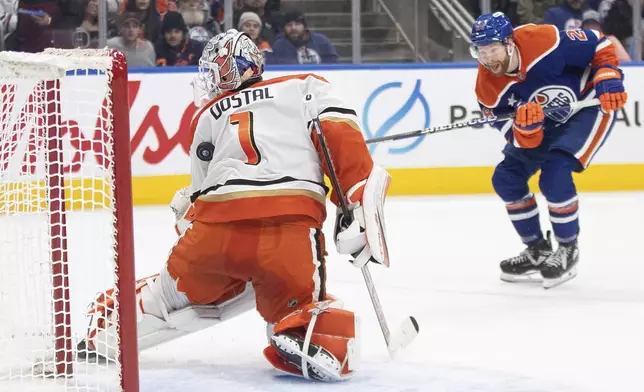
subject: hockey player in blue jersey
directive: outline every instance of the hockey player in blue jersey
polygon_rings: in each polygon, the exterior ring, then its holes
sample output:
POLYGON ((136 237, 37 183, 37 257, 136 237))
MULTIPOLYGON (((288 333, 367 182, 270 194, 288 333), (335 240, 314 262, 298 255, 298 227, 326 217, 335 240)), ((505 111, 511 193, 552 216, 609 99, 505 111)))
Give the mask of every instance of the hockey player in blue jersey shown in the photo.
POLYGON ((475 92, 484 115, 488 116, 516 112, 515 118, 493 124, 505 135, 507 143, 504 149, 504 160, 496 167, 492 180, 494 189, 505 203, 511 221, 527 249, 518 255, 501 262, 501 280, 510 281, 532 279, 540 273, 545 288, 553 287, 574 277, 579 256, 578 242, 579 224, 578 197, 572 174, 585 170, 610 133, 615 119, 615 111, 622 108, 627 98, 623 84, 623 77, 612 45, 601 33, 593 30, 574 30, 560 31, 553 25, 525 25, 513 29, 509 20, 502 12, 481 15, 474 23, 471 34, 472 54, 479 62, 475 92), (529 189, 528 180, 540 169, 539 187, 548 202, 550 221, 559 247, 553 251, 549 232, 544 236, 540 227, 538 206, 534 195, 529 189), (600 99, 601 105, 574 111, 567 110, 544 114, 543 108, 568 105, 572 102, 596 98, 600 99))

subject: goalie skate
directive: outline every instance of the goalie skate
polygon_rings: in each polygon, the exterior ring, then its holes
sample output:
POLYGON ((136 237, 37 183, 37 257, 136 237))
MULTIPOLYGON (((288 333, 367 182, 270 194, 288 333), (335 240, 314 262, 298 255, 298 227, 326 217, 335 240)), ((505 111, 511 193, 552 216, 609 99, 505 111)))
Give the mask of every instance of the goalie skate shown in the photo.
POLYGON ((344 364, 337 360, 335 356, 325 349, 315 344, 309 344, 308 353, 304 354, 302 350, 305 341, 293 334, 278 334, 271 337, 270 343, 279 353, 282 357, 292 365, 302 370, 302 356, 306 357, 305 361, 309 377, 314 380, 329 382, 330 381, 341 381, 344 379, 341 375, 344 364))

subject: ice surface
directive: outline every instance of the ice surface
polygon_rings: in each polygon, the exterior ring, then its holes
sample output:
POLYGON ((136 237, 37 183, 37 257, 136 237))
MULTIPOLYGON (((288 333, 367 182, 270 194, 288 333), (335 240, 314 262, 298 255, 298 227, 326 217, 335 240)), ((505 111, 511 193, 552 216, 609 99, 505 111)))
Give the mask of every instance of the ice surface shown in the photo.
MULTIPOLYGON (((254 311, 216 327, 140 353, 141 392, 189 391, 361 391, 502 392, 618 392, 644 391, 644 381, 640 372, 644 370, 644 258, 641 244, 644 239, 644 192, 606 194, 590 193, 580 195, 581 232, 579 274, 575 279, 548 291, 535 284, 512 284, 499 281, 498 261, 524 249, 507 218, 503 203, 492 195, 409 198, 391 198, 387 201, 386 214, 391 256, 391 269, 372 266, 371 271, 390 326, 395 329, 407 315, 415 315, 420 325, 420 334, 395 362, 390 361, 360 272, 335 253, 331 238, 332 221, 325 226, 328 248, 328 292, 343 299, 347 308, 361 315, 363 366, 352 380, 337 385, 317 384, 275 373, 261 355, 266 343, 265 324, 254 311)), ((173 215, 168 207, 142 207, 134 209, 137 276, 146 276, 160 269, 177 237, 173 228, 173 215)), ((541 198, 543 228, 548 227, 544 204, 541 198)), ((82 286, 84 279, 75 279, 72 286, 82 286)), ((0 392, 26 389, 8 389, 0 383, 0 392)), ((87 295, 82 288, 72 287, 73 291, 87 295)))
MULTIPOLYGON (((387 201, 386 213, 392 265, 389 270, 373 266, 372 273, 390 326, 397 327, 406 315, 414 315, 420 323, 420 335, 395 362, 390 361, 360 272, 335 253, 332 243, 330 219, 326 226, 328 253, 328 291, 344 300, 346 308, 359 312, 362 319, 363 367, 350 382, 329 386, 276 375, 260 354, 265 345, 264 322, 253 312, 227 323, 141 353, 141 391, 280 391, 331 390, 335 391, 530 392, 544 391, 573 392, 644 391, 644 381, 639 373, 644 369, 644 257, 641 252, 644 230, 644 193, 585 194, 580 196, 581 227, 579 277, 547 292, 538 285, 509 284, 499 281, 498 261, 524 249, 507 218, 503 203, 494 196, 392 198, 387 201)), ((155 272, 166 256, 174 238, 172 215, 167 208, 137 208, 135 218, 137 268, 139 275, 155 272)), ((544 203, 541 198, 543 228, 549 227, 544 203)))

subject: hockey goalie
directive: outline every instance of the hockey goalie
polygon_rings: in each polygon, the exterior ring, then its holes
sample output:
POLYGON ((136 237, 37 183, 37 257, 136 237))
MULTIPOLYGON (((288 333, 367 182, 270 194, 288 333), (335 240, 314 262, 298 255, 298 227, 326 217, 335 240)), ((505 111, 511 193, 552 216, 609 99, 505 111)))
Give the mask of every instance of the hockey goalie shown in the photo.
MULTIPOLYGON (((312 117, 318 117, 351 213, 347 219, 338 211, 334 242, 340 254, 352 255, 352 263, 359 268, 369 262, 388 264, 381 214, 364 212, 381 210, 390 176, 372 161, 362 135, 356 114, 332 94, 331 84, 315 74, 295 75, 263 80, 263 57, 249 36, 231 29, 213 38, 205 47, 193 85, 196 101, 201 107, 192 124, 193 139, 190 151, 191 167, 191 187, 177 193, 172 202, 177 218, 178 239, 159 274, 136 282, 139 348, 144 349, 223 322, 255 307, 268 325, 268 344, 263 353, 273 367, 290 374, 321 381, 341 381, 353 376, 359 357, 358 319, 353 312, 341 308, 338 301, 326 294, 325 241, 321 228, 326 216, 324 173, 329 173, 317 135, 311 128, 312 117), (315 96, 313 111, 304 106, 304 96, 315 96)), ((108 295, 102 295, 90 306, 88 335, 78 348, 86 355, 112 356, 109 328, 116 328, 108 295)), ((337 197, 334 191, 330 198, 337 204, 337 197)))

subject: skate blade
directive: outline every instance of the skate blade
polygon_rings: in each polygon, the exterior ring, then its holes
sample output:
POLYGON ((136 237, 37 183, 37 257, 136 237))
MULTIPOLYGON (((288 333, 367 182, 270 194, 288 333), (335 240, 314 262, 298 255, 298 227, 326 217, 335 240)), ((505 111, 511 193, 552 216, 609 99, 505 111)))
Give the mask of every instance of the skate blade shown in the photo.
POLYGON ((549 289, 560 285, 572 279, 577 276, 577 269, 578 268, 574 267, 572 269, 564 274, 560 277, 555 279, 543 279, 543 288, 545 289, 549 289))
POLYGON ((535 271, 524 274, 520 275, 516 275, 505 273, 501 273, 500 280, 511 283, 542 283, 543 279, 539 271, 535 271))

